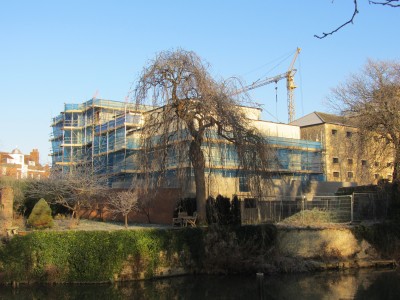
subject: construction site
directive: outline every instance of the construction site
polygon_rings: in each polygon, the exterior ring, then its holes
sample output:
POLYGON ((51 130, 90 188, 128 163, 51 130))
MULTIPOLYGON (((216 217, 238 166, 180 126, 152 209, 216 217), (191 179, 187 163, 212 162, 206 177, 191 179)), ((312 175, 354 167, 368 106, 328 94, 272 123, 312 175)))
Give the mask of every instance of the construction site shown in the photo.
MULTIPOLYGON (((142 128, 148 114, 160 107, 133 104, 126 102, 93 98, 81 104, 65 104, 63 111, 52 120, 52 133, 51 137, 52 149, 51 155, 53 168, 57 169, 64 173, 73 171, 74 166, 84 163, 89 163, 97 174, 107 175, 108 186, 114 188, 131 188, 139 184, 144 175, 139 163, 141 151, 144 151, 142 143, 143 132, 142 128)), ((262 135, 266 143, 274 149, 274 161, 269 164, 268 177, 273 180, 272 188, 267 192, 268 196, 282 196, 295 197, 303 194, 307 186, 314 182, 325 182, 322 154, 323 150, 320 142, 301 139, 300 127, 289 124, 295 119, 294 92, 296 86, 294 82, 295 69, 294 65, 301 48, 297 48, 288 70, 284 73, 257 81, 236 91, 236 94, 244 93, 257 88, 286 79, 288 120, 288 124, 261 120, 261 109, 254 107, 238 107, 250 122, 262 135)), ((208 196, 241 194, 251 196, 246 177, 241 170, 236 150, 230 143, 224 140, 210 130, 211 138, 203 148, 206 154, 205 174, 207 185, 208 196)), ((192 167, 188 157, 184 157, 184 178, 177 179, 178 168, 182 168, 181 158, 174 157, 177 153, 170 153, 168 166, 166 173, 168 179, 163 183, 164 187, 180 188, 183 196, 195 196, 195 191, 192 167)))
MULTIPOLYGON (((52 160, 53 168, 57 168, 64 172, 69 172, 76 165, 85 161, 95 166, 97 173, 108 175, 108 183, 111 188, 128 188, 135 185, 135 180, 141 176, 136 154, 141 150, 141 130, 146 112, 151 111, 154 107, 140 107, 124 102, 99 99, 92 99, 81 104, 66 104, 61 114, 53 119, 52 126, 52 160)), ((261 110, 256 108, 246 108, 248 117, 252 119, 253 124, 258 128, 268 142, 275 149, 278 161, 270 171, 275 181, 285 182, 286 188, 279 184, 280 193, 289 193, 285 190, 293 185, 293 181, 301 182, 318 181, 324 181, 321 156, 322 150, 320 143, 300 139, 300 127, 259 120, 261 110)), ((247 188, 243 185, 238 172, 238 163, 234 153, 234 149, 226 143, 219 142, 212 145, 214 149, 218 143, 218 151, 214 151, 207 161, 207 176, 217 184, 209 184, 209 194, 213 195, 221 193, 230 195, 247 192, 247 188)), ((188 196, 194 194, 188 177, 184 194, 188 196)), ((170 166, 169 171, 173 175, 174 166, 170 166)), ((170 183, 170 187, 178 187, 170 183)), ((190 163, 188 173, 190 177, 190 163)))
MULTIPOLYGON (((311 199, 316 194, 332 194, 341 186, 350 186, 357 183, 366 184, 376 183, 383 173, 390 173, 390 168, 379 170, 370 163, 362 151, 358 154, 342 151, 341 147, 349 148, 348 144, 353 141, 357 129, 349 126, 333 115, 314 113, 296 120, 295 113, 294 91, 297 87, 294 81, 295 70, 294 65, 301 50, 297 48, 286 72, 275 76, 257 80, 251 84, 236 90, 231 96, 247 92, 272 83, 276 84, 281 80, 286 80, 288 124, 262 120, 262 109, 257 106, 237 106, 237 110, 241 111, 249 124, 259 132, 264 140, 274 151, 274 158, 269 163, 267 174, 270 183, 264 185, 263 189, 268 191, 257 198, 286 197, 293 199, 305 196, 311 199), (344 143, 338 143, 338 132, 345 135, 344 143), (336 135, 334 140, 330 138, 331 133, 336 135)), ((94 97, 90 100, 79 104, 65 104, 63 111, 52 120, 51 153, 53 168, 65 173, 72 172, 74 167, 83 163, 90 164, 95 173, 106 175, 109 188, 134 188, 143 184, 143 179, 148 172, 141 165, 143 159, 153 159, 160 146, 160 132, 156 130, 151 133, 152 149, 145 149, 143 144, 146 134, 143 129, 152 114, 168 111, 167 105, 163 106, 139 105, 124 101, 105 100, 94 97)), ((250 193, 248 178, 239 162, 237 150, 232 143, 218 135, 215 129, 209 128, 207 135, 207 142, 201 147, 205 157, 204 174, 207 185, 206 189, 209 196, 224 195, 242 195, 246 197, 255 196, 250 193)), ((167 164, 163 171, 167 178, 160 187, 180 189, 183 197, 196 196, 193 169, 187 152, 179 154, 169 149, 172 144, 165 145, 167 164)), ((182 143, 187 149, 191 137, 186 134, 187 128, 176 126, 173 143, 182 143)), ((156 168, 149 172, 157 173, 156 168)))

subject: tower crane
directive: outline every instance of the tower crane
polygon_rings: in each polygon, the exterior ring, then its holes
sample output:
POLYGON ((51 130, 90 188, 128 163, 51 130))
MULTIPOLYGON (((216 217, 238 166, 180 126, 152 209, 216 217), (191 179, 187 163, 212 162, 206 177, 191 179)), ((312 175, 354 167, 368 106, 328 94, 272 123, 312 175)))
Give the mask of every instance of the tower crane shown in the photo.
POLYGON ((287 94, 288 116, 288 123, 291 123, 295 118, 294 91, 297 87, 294 82, 294 76, 297 70, 293 68, 296 60, 302 48, 296 48, 296 52, 290 65, 287 72, 271 77, 266 78, 261 80, 258 80, 253 83, 249 85, 244 87, 236 92, 235 94, 239 94, 271 83, 276 83, 282 79, 286 78, 287 84, 287 94))
POLYGON ((294 84, 294 76, 297 70, 293 68, 295 62, 301 50, 300 48, 297 48, 296 52, 291 63, 287 72, 287 92, 288 112, 288 123, 290 123, 294 121, 295 117, 295 112, 294 93, 294 89, 298 87, 294 84))

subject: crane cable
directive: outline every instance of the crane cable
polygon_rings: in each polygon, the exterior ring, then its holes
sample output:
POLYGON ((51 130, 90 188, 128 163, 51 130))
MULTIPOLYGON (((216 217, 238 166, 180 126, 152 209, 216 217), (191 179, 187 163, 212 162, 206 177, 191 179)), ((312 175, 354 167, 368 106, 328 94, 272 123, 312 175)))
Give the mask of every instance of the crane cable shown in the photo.
POLYGON ((300 98, 301 104, 302 116, 304 116, 304 107, 303 90, 302 85, 303 87, 302 82, 302 74, 301 70, 302 72, 301 62, 301 58, 299 55, 298 59, 299 57, 299 67, 298 67, 300 82, 300 98))
POLYGON ((279 119, 277 118, 278 116, 278 92, 277 94, 278 86, 276 81, 275 85, 276 83, 275 90, 276 106, 276 119, 279 119))
POLYGON ((278 63, 277 63, 272 67, 257 80, 255 81, 258 81, 262 79, 263 78, 267 77, 267 76, 271 71, 275 69, 288 59, 288 58, 292 56, 294 52, 293 51, 289 51, 291 52, 284 54, 277 58, 270 61, 243 74, 242 76, 245 76, 249 74, 259 70, 265 67, 266 66, 270 65, 275 62, 278 61, 278 63))

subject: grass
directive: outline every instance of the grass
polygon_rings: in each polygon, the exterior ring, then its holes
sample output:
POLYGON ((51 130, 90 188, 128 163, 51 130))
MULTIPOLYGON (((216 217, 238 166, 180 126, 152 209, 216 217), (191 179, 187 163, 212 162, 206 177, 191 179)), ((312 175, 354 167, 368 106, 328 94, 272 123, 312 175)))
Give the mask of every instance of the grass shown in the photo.
MULTIPOLYGON (((80 219, 78 223, 75 219, 66 218, 62 218, 56 217, 54 220, 54 226, 50 229, 46 229, 46 231, 62 231, 71 230, 94 231, 106 231, 121 230, 125 229, 123 222, 113 222, 107 221, 107 222, 92 220, 84 219, 80 219)), ((167 225, 153 224, 131 224, 128 226, 128 230, 144 229, 149 228, 167 228, 171 227, 167 225)), ((32 229, 26 227, 24 218, 16 218, 13 222, 13 226, 18 226, 20 231, 32 231, 32 229)))
MULTIPOLYGON (((55 225, 53 229, 57 231, 68 230, 82 230, 86 231, 97 230, 103 230, 107 231, 116 230, 121 230, 125 228, 123 223, 113 222, 107 222, 97 221, 93 220, 81 219, 77 225, 76 220, 66 219, 64 220, 55 220, 55 225)), ((133 224, 128 226, 128 229, 134 229, 155 228, 160 228, 166 226, 155 224, 133 224)))

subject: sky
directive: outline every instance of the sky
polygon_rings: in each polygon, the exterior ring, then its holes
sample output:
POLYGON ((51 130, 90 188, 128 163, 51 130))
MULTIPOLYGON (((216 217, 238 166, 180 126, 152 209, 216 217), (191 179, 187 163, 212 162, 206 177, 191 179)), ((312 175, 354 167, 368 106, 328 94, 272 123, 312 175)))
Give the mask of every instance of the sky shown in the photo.
MULTIPOLYGON (((0 0, 0 151, 9 152, 17 146, 25 155, 35 148, 39 149, 42 163, 50 163, 50 147, 51 119, 64 110, 64 103, 82 103, 94 97, 120 101, 124 101, 130 90, 136 83, 143 67, 161 51, 181 48, 195 52, 206 62, 210 64, 210 72, 217 80, 238 77, 246 84, 287 72, 297 47, 301 47, 301 52, 295 63, 296 73, 294 79, 298 87, 295 91, 296 119, 314 111, 330 112, 325 100, 331 89, 345 81, 351 74, 359 72, 368 59, 381 60, 400 60, 400 41, 398 33, 400 22, 400 9, 367 4, 369 0, 359 0, 357 15, 353 22, 333 35, 321 40, 313 37, 334 29, 349 19, 353 12, 353 0, 290 0, 282 1, 260 0, 142 0, 84 1, 0 0)), ((285 79, 277 83, 277 94, 273 83, 251 91, 252 101, 262 104, 263 111, 262 119, 287 123, 287 96, 285 79)))

